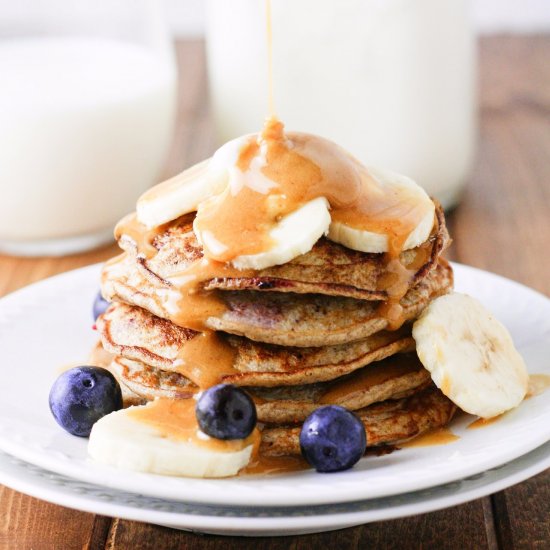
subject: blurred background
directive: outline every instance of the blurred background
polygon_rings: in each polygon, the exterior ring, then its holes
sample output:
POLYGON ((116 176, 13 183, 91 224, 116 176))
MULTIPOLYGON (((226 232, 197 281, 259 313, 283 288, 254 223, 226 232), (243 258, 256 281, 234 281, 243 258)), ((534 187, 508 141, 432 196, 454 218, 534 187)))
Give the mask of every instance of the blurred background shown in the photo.
MULTIPOLYGON (((30 256, 70 254, 111 242, 112 227, 120 217, 134 208, 136 198, 148 187, 211 155, 220 143, 244 133, 258 131, 267 112, 267 54, 264 0, 113 0, 109 2, 48 0, 0 1, 0 148, 3 157, 0 166, 0 252, 30 256)), ((539 37, 550 31, 550 5, 547 0, 344 0, 273 0, 273 74, 276 112, 288 128, 320 134, 344 146, 365 163, 383 166, 413 177, 450 210, 458 204, 471 175, 479 148, 479 89, 491 101, 502 101, 505 81, 517 70, 518 37, 539 37)), ((519 80, 512 85, 519 90, 531 84, 519 80)))
MULTIPOLYGON (((527 33, 548 31, 550 27, 550 10, 547 0, 471 0, 471 10, 475 28, 483 34, 508 33, 527 33)), ((206 15, 205 4, 204 0, 164 0, 169 16, 171 27, 176 35, 198 37, 204 34, 206 15)), ((384 0, 380 0, 378 4, 383 4, 384 0)))

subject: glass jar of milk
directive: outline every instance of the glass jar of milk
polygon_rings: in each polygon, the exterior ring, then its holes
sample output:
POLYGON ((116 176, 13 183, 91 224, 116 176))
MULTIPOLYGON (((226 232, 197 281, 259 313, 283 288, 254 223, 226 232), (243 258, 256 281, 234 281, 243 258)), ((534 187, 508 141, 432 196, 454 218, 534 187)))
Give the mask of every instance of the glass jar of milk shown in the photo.
POLYGON ((84 250, 111 240, 115 222, 134 207, 136 198, 158 178, 172 135, 175 107, 176 76, 173 54, 156 0, 113 0, 108 2, 51 0, 49 1, 3 2, 0 20, 0 252, 27 255, 56 255, 84 250))
MULTIPOLYGON (((276 113, 289 129, 320 134, 342 145, 366 164, 377 165, 411 176, 448 208, 456 203, 472 163, 476 132, 476 96, 475 91, 476 51, 468 0, 272 0, 272 35, 274 99, 276 113)), ((214 116, 219 140, 224 141, 241 134, 258 131, 268 110, 268 75, 265 2, 261 0, 209 0, 207 26, 209 73, 214 116)))

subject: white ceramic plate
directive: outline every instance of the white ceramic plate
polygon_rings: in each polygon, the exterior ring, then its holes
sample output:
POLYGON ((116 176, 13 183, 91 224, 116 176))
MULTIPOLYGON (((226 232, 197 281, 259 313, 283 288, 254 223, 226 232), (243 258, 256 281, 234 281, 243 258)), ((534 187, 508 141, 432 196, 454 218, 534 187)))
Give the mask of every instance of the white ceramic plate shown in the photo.
POLYGON ((158 499, 110 489, 86 483, 53 473, 0 452, 0 483, 41 499, 87 512, 162 525, 175 528, 224 535, 264 536, 293 535, 329 531, 379 521, 420 514, 464 503, 504 489, 539 473, 550 467, 550 442, 513 461, 466 479, 412 493, 357 502, 318 506, 270 508, 266 507, 221 507, 158 499))
MULTIPOLYGON (((0 402, 0 449, 34 465, 84 481, 107 487, 165 499, 233 506, 285 506, 330 504, 401 494, 447 483, 477 474, 511 461, 545 443, 550 439, 550 402, 547 394, 531 398, 499 421, 478 430, 464 429, 472 419, 462 416, 452 427, 461 439, 448 445, 408 448, 385 456, 365 458, 352 470, 335 474, 320 474, 310 471, 274 476, 232 478, 224 480, 177 478, 123 471, 94 463, 86 457, 86 440, 69 435, 59 428, 49 413, 47 401, 49 389, 60 368, 69 363, 83 361, 96 338, 91 329, 91 303, 97 290, 99 267, 93 266, 49 279, 12 294, 0 301, 0 335, 2 395, 0 402)), ((550 300, 528 288, 494 275, 463 266, 456 266, 456 289, 469 292, 480 299, 508 326, 532 373, 550 373, 550 300)))

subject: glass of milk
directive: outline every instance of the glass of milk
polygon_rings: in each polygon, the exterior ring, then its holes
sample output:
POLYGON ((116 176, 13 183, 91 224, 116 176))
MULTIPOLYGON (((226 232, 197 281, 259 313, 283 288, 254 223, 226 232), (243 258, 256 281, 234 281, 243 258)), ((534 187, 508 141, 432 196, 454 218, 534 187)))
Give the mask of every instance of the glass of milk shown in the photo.
POLYGON ((173 51, 156 0, 65 1, 61 0, 15 2, 0 0, 0 252, 22 255, 61 255, 93 248, 112 239, 113 224, 133 208, 138 196, 157 180, 171 140, 175 115, 176 75, 173 51))
MULTIPOLYGON (((410 176, 449 208, 455 204, 471 167, 476 137, 476 97, 475 93, 476 49, 467 0, 272 0, 272 9, 274 105, 276 113, 289 129, 319 134, 341 144, 364 163, 381 166, 410 176)), ((259 130, 268 109, 268 75, 265 0, 208 0, 207 46, 212 105, 219 141, 259 130)))

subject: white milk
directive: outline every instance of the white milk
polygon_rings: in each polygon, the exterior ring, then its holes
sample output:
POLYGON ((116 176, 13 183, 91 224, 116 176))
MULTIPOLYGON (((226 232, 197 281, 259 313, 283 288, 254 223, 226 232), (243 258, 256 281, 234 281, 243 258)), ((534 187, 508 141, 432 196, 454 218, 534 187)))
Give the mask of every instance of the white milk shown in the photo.
POLYGON ((143 47, 109 39, 44 37, 0 41, 0 249, 31 253, 58 253, 93 245, 110 233, 115 222, 134 207, 136 199, 158 176, 171 136, 175 105, 175 75, 172 66, 143 47), (47 243, 61 238, 65 243, 47 243))
MULTIPOLYGON (((469 18, 467 0, 272 0, 274 102, 276 113, 289 129, 319 134, 340 144, 366 163, 381 166, 410 176, 448 206, 454 203, 470 168, 475 142, 475 45, 469 18)), ((212 102, 219 137, 222 141, 260 129, 268 108, 265 2, 257 0, 210 0, 208 6, 208 52, 212 102)))

